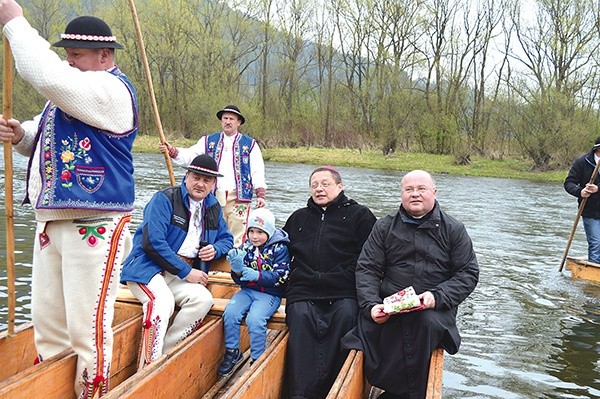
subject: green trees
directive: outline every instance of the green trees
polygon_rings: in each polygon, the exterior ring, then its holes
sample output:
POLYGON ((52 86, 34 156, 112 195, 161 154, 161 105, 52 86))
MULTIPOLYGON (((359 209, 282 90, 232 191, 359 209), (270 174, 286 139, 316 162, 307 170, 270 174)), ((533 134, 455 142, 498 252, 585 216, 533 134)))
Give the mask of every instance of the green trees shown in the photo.
MULTIPOLYGON (((473 154, 498 158, 508 155, 521 155, 539 170, 568 165, 573 158, 589 147, 599 132, 599 5, 594 0, 528 0, 524 6, 517 0, 230 0, 137 0, 136 5, 144 38, 163 126, 168 137, 195 138, 219 128, 214 112, 229 102, 239 105, 248 118, 244 128, 268 146, 321 146, 377 148, 386 154, 398 150, 453 154, 459 163, 468 163, 473 154)), ((141 133, 156 134, 130 11, 125 3, 106 0, 84 3, 73 1, 33 0, 25 7, 26 15, 35 27, 53 42, 71 16, 91 12, 107 20, 127 50, 118 53, 118 63, 136 84, 140 99, 141 133)), ((44 102, 17 80, 15 84, 15 116, 28 119, 44 102)))
POLYGON ((521 16, 514 17, 515 35, 523 54, 514 58, 525 68, 526 73, 523 79, 510 81, 516 95, 513 99, 523 106, 516 108, 519 117, 514 127, 515 138, 534 163, 536 168, 544 170, 555 164, 566 166, 576 154, 573 149, 588 148, 598 132, 598 121, 596 115, 598 104, 596 95, 598 67, 596 57, 600 42, 598 38, 598 22, 599 10, 597 2, 586 0, 567 2, 556 0, 536 0, 537 9, 532 22, 526 25, 521 16))

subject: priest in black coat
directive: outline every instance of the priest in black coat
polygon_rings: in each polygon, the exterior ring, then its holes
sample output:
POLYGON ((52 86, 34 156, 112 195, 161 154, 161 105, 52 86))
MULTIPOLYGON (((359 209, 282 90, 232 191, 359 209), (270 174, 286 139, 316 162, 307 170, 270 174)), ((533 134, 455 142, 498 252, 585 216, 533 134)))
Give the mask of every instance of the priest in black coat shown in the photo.
POLYGON ((406 174, 402 180, 402 204, 398 211, 377 221, 359 256, 356 271, 356 281, 360 315, 357 327, 343 338, 343 347, 363 350, 365 354, 364 368, 369 383, 386 391, 381 397, 418 399, 425 398, 431 353, 437 347, 443 347, 449 354, 456 354, 460 345, 460 337, 456 324, 457 306, 467 298, 477 285, 479 270, 471 240, 463 224, 441 210, 437 201, 435 183, 431 175, 424 171, 416 170, 406 174), (392 315, 384 312, 383 298, 410 286, 414 287, 421 304, 416 311, 392 315))

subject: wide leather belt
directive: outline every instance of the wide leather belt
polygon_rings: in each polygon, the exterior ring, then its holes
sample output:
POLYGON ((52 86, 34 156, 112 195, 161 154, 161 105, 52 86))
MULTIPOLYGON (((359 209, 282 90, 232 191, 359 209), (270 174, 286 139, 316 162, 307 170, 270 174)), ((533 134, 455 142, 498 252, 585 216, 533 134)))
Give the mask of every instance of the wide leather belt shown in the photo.
POLYGON ((189 265, 192 266, 194 265, 194 258, 189 258, 178 254, 178 257, 189 265))

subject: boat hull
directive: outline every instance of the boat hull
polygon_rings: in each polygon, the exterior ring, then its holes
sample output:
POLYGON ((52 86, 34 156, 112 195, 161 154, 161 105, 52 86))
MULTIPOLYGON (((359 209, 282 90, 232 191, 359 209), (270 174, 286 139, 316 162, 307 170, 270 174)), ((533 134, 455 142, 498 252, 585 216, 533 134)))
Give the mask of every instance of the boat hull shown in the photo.
MULTIPOLYGON (((111 390, 105 398, 167 397, 208 399, 212 398, 277 399, 285 396, 285 361, 288 333, 283 305, 268 322, 267 350, 253 365, 249 364, 249 339, 246 325, 241 326, 240 348, 244 351, 244 359, 239 368, 229 377, 220 377, 216 371, 224 353, 224 338, 222 314, 228 301, 239 288, 231 279, 227 262, 216 262, 214 269, 209 274, 209 288, 216 302, 199 330, 154 362, 137 373, 137 359, 141 336, 140 331, 142 306, 126 287, 121 287, 115 307, 115 338, 111 376, 111 390), (186 378, 172 378, 173 374, 186 378)), ((0 336, 0 353, 7 359, 0 371, 0 397, 25 398, 42 396, 47 397, 74 398, 73 386, 76 363, 76 355, 69 350, 34 366, 32 362, 36 355, 33 339, 33 327, 29 324, 17 328, 18 334, 12 337, 0 336)), ((370 387, 363 373, 363 353, 352 349, 326 399, 359 399, 368 397, 370 387)), ((434 352, 431 360, 427 399, 441 399, 443 350, 439 349, 434 352)))
POLYGON ((582 279, 598 283, 600 283, 600 264, 588 261, 580 258, 576 258, 568 257, 567 260, 566 269, 571 271, 571 277, 578 279, 582 279))

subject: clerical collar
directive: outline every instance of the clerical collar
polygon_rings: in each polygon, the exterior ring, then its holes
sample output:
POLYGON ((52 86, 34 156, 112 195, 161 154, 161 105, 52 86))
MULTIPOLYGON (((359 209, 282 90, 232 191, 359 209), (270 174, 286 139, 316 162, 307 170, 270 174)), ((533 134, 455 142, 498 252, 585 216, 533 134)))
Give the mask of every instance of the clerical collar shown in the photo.
POLYGON ((401 208, 402 212, 405 218, 406 218, 405 221, 418 225, 419 225, 423 223, 429 219, 433 213, 433 209, 429 212, 426 214, 419 217, 416 217, 410 214, 402 207, 401 208))

